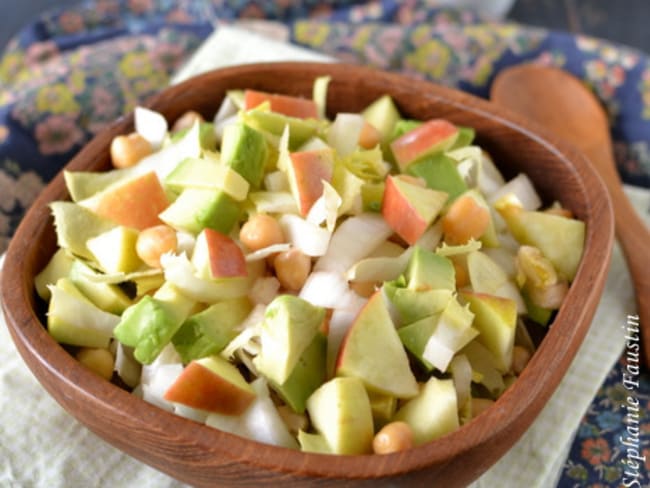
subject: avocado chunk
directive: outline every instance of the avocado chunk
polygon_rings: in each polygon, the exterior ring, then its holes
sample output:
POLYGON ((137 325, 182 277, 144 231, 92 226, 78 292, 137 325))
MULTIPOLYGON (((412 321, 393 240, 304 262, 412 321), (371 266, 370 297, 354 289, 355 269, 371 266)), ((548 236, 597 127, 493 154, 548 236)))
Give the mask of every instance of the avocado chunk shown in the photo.
MULTIPOLYGON (((199 139, 201 148, 210 151, 214 151, 217 146, 217 137, 214 125, 213 123, 203 121, 199 123, 199 139)), ((174 133, 171 138, 172 142, 176 142, 182 140, 184 136, 188 133, 191 128, 189 127, 180 130, 174 133)))
POLYGON ((247 317, 251 309, 251 305, 247 297, 242 297, 219 302, 189 317, 171 339, 184 364, 192 360, 216 354, 220 352, 238 333, 235 328, 247 317))
POLYGON ((38 295, 44 300, 49 300, 50 296, 50 291, 47 285, 53 285, 61 278, 68 276, 74 260, 65 249, 59 248, 54 254, 48 263, 34 279, 34 284, 38 295))
POLYGON ((452 158, 443 153, 438 153, 426 157, 409 165, 406 172, 414 176, 422 178, 426 183, 427 187, 436 190, 448 193, 450 202, 467 190, 467 185, 458 170, 456 161, 452 158))
POLYGON ((383 285, 386 293, 397 312, 397 325, 400 327, 410 324, 428 316, 440 313, 444 310, 448 303, 453 298, 453 290, 443 288, 439 289, 417 290, 398 286, 392 282, 383 285))
POLYGON ((240 205, 223 191, 217 191, 208 189, 186 188, 171 205, 160 214, 160 219, 172 227, 197 235, 205 228, 210 228, 226 235, 230 232, 240 217, 241 212, 240 205))
POLYGON ((248 181, 252 188, 259 188, 264 174, 264 169, 267 153, 267 143, 262 133, 243 123, 239 123, 226 126, 223 133, 221 151, 221 160, 223 164, 229 166, 240 174, 248 181))
POLYGON ((238 201, 242 201, 246 198, 250 185, 240 174, 231 168, 219 163, 215 160, 199 158, 185 158, 164 180, 165 187, 177 193, 181 193, 185 188, 197 188, 217 190, 222 190, 234 199, 238 201))
POLYGON ((313 305, 297 296, 289 295, 279 295, 267 307, 264 320, 261 327, 261 352, 255 357, 253 361, 258 370, 267 378, 277 384, 283 384, 288 380, 303 353, 312 342, 325 317, 325 309, 313 305))
POLYGON ((181 294, 170 284, 166 283, 152 296, 146 295, 138 302, 125 310, 114 331, 115 337, 123 344, 134 348, 134 356, 141 364, 150 364, 171 340, 188 316, 194 302, 181 294))
POLYGON ((242 118, 245 124, 250 127, 259 131, 269 133, 274 136, 280 137, 288 125, 289 129, 289 149, 295 150, 317 134, 322 122, 316 119, 304 119, 288 116, 275 112, 264 110, 263 104, 242 114, 242 118))
POLYGON ((415 246, 405 273, 407 281, 407 287, 413 290, 442 289, 455 290, 455 271, 452 262, 447 258, 430 251, 424 249, 419 246, 415 246))
POLYGON ((305 413, 307 398, 325 381, 326 365, 326 358, 327 338, 322 333, 318 332, 310 344, 305 350, 294 367, 289 377, 284 383, 279 385, 271 381, 271 386, 293 410, 298 413, 305 413))

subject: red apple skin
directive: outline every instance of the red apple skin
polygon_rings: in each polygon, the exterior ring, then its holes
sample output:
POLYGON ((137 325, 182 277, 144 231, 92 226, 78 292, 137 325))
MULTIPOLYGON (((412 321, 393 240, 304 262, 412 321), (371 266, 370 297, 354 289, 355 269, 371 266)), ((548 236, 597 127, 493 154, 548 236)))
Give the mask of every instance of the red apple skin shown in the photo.
POLYGON ((230 383, 204 366, 192 360, 186 367, 169 389, 164 393, 164 399, 174 403, 179 403, 197 409, 227 415, 239 415, 247 409, 255 398, 255 394, 241 389, 230 383))
POLYGON ((459 130, 457 126, 444 119, 433 119, 424 123, 418 127, 404 134, 391 143, 390 147, 401 171, 403 172, 409 164, 426 155, 450 147, 458 136, 459 130))
POLYGON ((155 173, 149 172, 125 183, 106 193, 90 207, 92 211, 121 225, 141 230, 163 224, 158 215, 169 206, 169 202, 162 186, 155 173))
POLYGON ((308 99, 278 94, 271 94, 264 92, 253 90, 246 90, 244 96, 244 106, 247 111, 267 101, 270 103, 271 111, 298 118, 318 118, 318 110, 315 102, 308 99))
POLYGON ((314 203, 323 194, 323 181, 331 182, 333 174, 333 160, 331 150, 314 150, 310 151, 294 152, 290 154, 290 163, 292 167, 295 180, 295 185, 298 195, 298 205, 300 213, 303 217, 306 216, 314 203))
POLYGON ((247 270, 245 257, 241 249, 233 239, 228 236, 209 228, 204 229, 209 256, 211 274, 213 278, 221 278, 243 276, 247 276, 247 270))
POLYGON ((428 223, 421 218, 407 198, 402 194, 394 183, 394 176, 390 175, 386 180, 381 210, 382 215, 391 228, 403 239, 410 245, 414 245, 428 227, 428 223))

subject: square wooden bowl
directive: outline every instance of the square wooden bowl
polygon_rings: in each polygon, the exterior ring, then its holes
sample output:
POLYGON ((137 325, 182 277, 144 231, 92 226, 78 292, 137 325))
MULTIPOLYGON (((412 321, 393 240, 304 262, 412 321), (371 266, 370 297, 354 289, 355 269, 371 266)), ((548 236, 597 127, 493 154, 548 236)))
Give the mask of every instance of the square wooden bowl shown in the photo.
MULTIPOLYGON (((441 117, 476 129, 477 143, 487 150, 507 177, 526 172, 547 203, 557 199, 587 225, 585 249, 579 270, 566 299, 525 371, 490 409, 449 435, 410 450, 388 455, 332 456, 304 453, 254 442, 165 412, 88 371, 48 335, 44 323, 43 306, 34 292, 34 276, 43 268, 56 249, 56 240, 48 203, 69 198, 61 173, 49 184, 26 215, 10 245, 4 265, 1 295, 9 329, 20 354, 47 391, 71 414, 102 438, 134 457, 178 479, 196 486, 251 486, 289 484, 296 486, 337 480, 337 485, 410 486, 414 483, 440 484, 446 487, 466 485, 494 464, 519 438, 532 423, 565 374, 590 325, 605 283, 613 240, 613 217, 605 188, 588 163, 576 150, 531 124, 483 100, 434 84, 358 66, 314 63, 271 63, 235 67, 210 72, 165 90, 148 104, 172 121, 191 108, 211 119, 227 90, 247 88, 310 97, 315 77, 331 75, 327 104, 329 117, 338 112, 358 112, 381 95, 391 94, 403 116, 418 119, 441 117)), ((70 171, 110 169, 109 146, 113 137, 133 130, 133 116, 121 118, 92 140, 67 166, 70 171)))

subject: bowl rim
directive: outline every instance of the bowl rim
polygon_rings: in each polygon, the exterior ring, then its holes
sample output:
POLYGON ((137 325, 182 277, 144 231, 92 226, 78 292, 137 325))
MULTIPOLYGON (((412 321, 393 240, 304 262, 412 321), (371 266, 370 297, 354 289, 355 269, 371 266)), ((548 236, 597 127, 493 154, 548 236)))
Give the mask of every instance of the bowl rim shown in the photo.
MULTIPOLYGON (((34 291, 32 280, 23 280, 17 288, 13 277, 26 274, 22 249, 49 225, 47 204, 62 197, 63 175, 60 171, 28 210, 10 243, 5 259, 0 291, 8 327, 19 352, 44 387, 74 416, 92 430, 102 432, 101 428, 78 415, 61 397, 62 393, 44 378, 58 378, 70 391, 99 411, 110 410, 126 423, 166 435, 158 420, 160 415, 176 425, 175 437, 223 458, 224 463, 241 463, 279 473, 289 473, 322 478, 353 479, 389 477, 422 470, 433 464, 442 464, 494 442, 490 465, 507 451, 498 444, 509 436, 520 437, 533 421, 562 379, 558 371, 567 369, 588 330, 604 286, 614 238, 613 211, 604 184, 583 156, 574 148, 533 123, 477 97, 427 81, 356 65, 320 63, 274 62, 242 65, 210 71, 168 88, 143 105, 155 109, 177 97, 199 80, 205 82, 218 78, 289 72, 298 68, 313 77, 326 74, 340 78, 349 70, 366 75, 369 84, 377 77, 401 90, 419 90, 426 104, 438 99, 462 111, 488 119, 520 134, 546 149, 582 182, 585 201, 590 205, 589 212, 598 218, 598 225, 587 225, 585 252, 566 301, 572 303, 580 290, 585 296, 581 307, 560 308, 554 322, 567 322, 563 329, 551 327, 526 369, 489 410, 446 436, 404 452, 385 455, 337 456, 334 463, 330 455, 307 453, 259 443, 209 427, 164 411, 97 377, 82 366, 49 336, 31 306, 34 291), (546 356, 558 358, 551 367, 540 363, 546 356), (525 403, 518 401, 520 391, 527 391, 530 401, 525 403), (585 266, 596 258, 602 262, 601 266, 585 266), (123 409, 116 413, 113 402, 119 402, 123 409), (264 448, 264 457, 258 454, 264 448)), ((112 132, 133 125, 132 113, 117 120, 91 140, 64 169, 78 169, 95 148, 106 146, 112 132)), ((117 440, 100 436, 135 457, 175 476, 168 465, 150 459, 147 453, 134 446, 129 450, 117 440)))

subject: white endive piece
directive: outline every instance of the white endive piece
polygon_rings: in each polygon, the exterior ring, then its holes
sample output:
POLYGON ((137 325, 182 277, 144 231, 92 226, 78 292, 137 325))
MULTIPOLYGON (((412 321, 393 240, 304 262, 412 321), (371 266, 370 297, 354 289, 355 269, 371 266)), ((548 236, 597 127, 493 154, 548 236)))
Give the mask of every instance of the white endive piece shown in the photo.
POLYGON ((134 111, 134 123, 136 132, 149 142, 154 150, 158 150, 164 142, 168 132, 168 125, 167 121, 163 115, 146 107, 137 106, 134 111))

